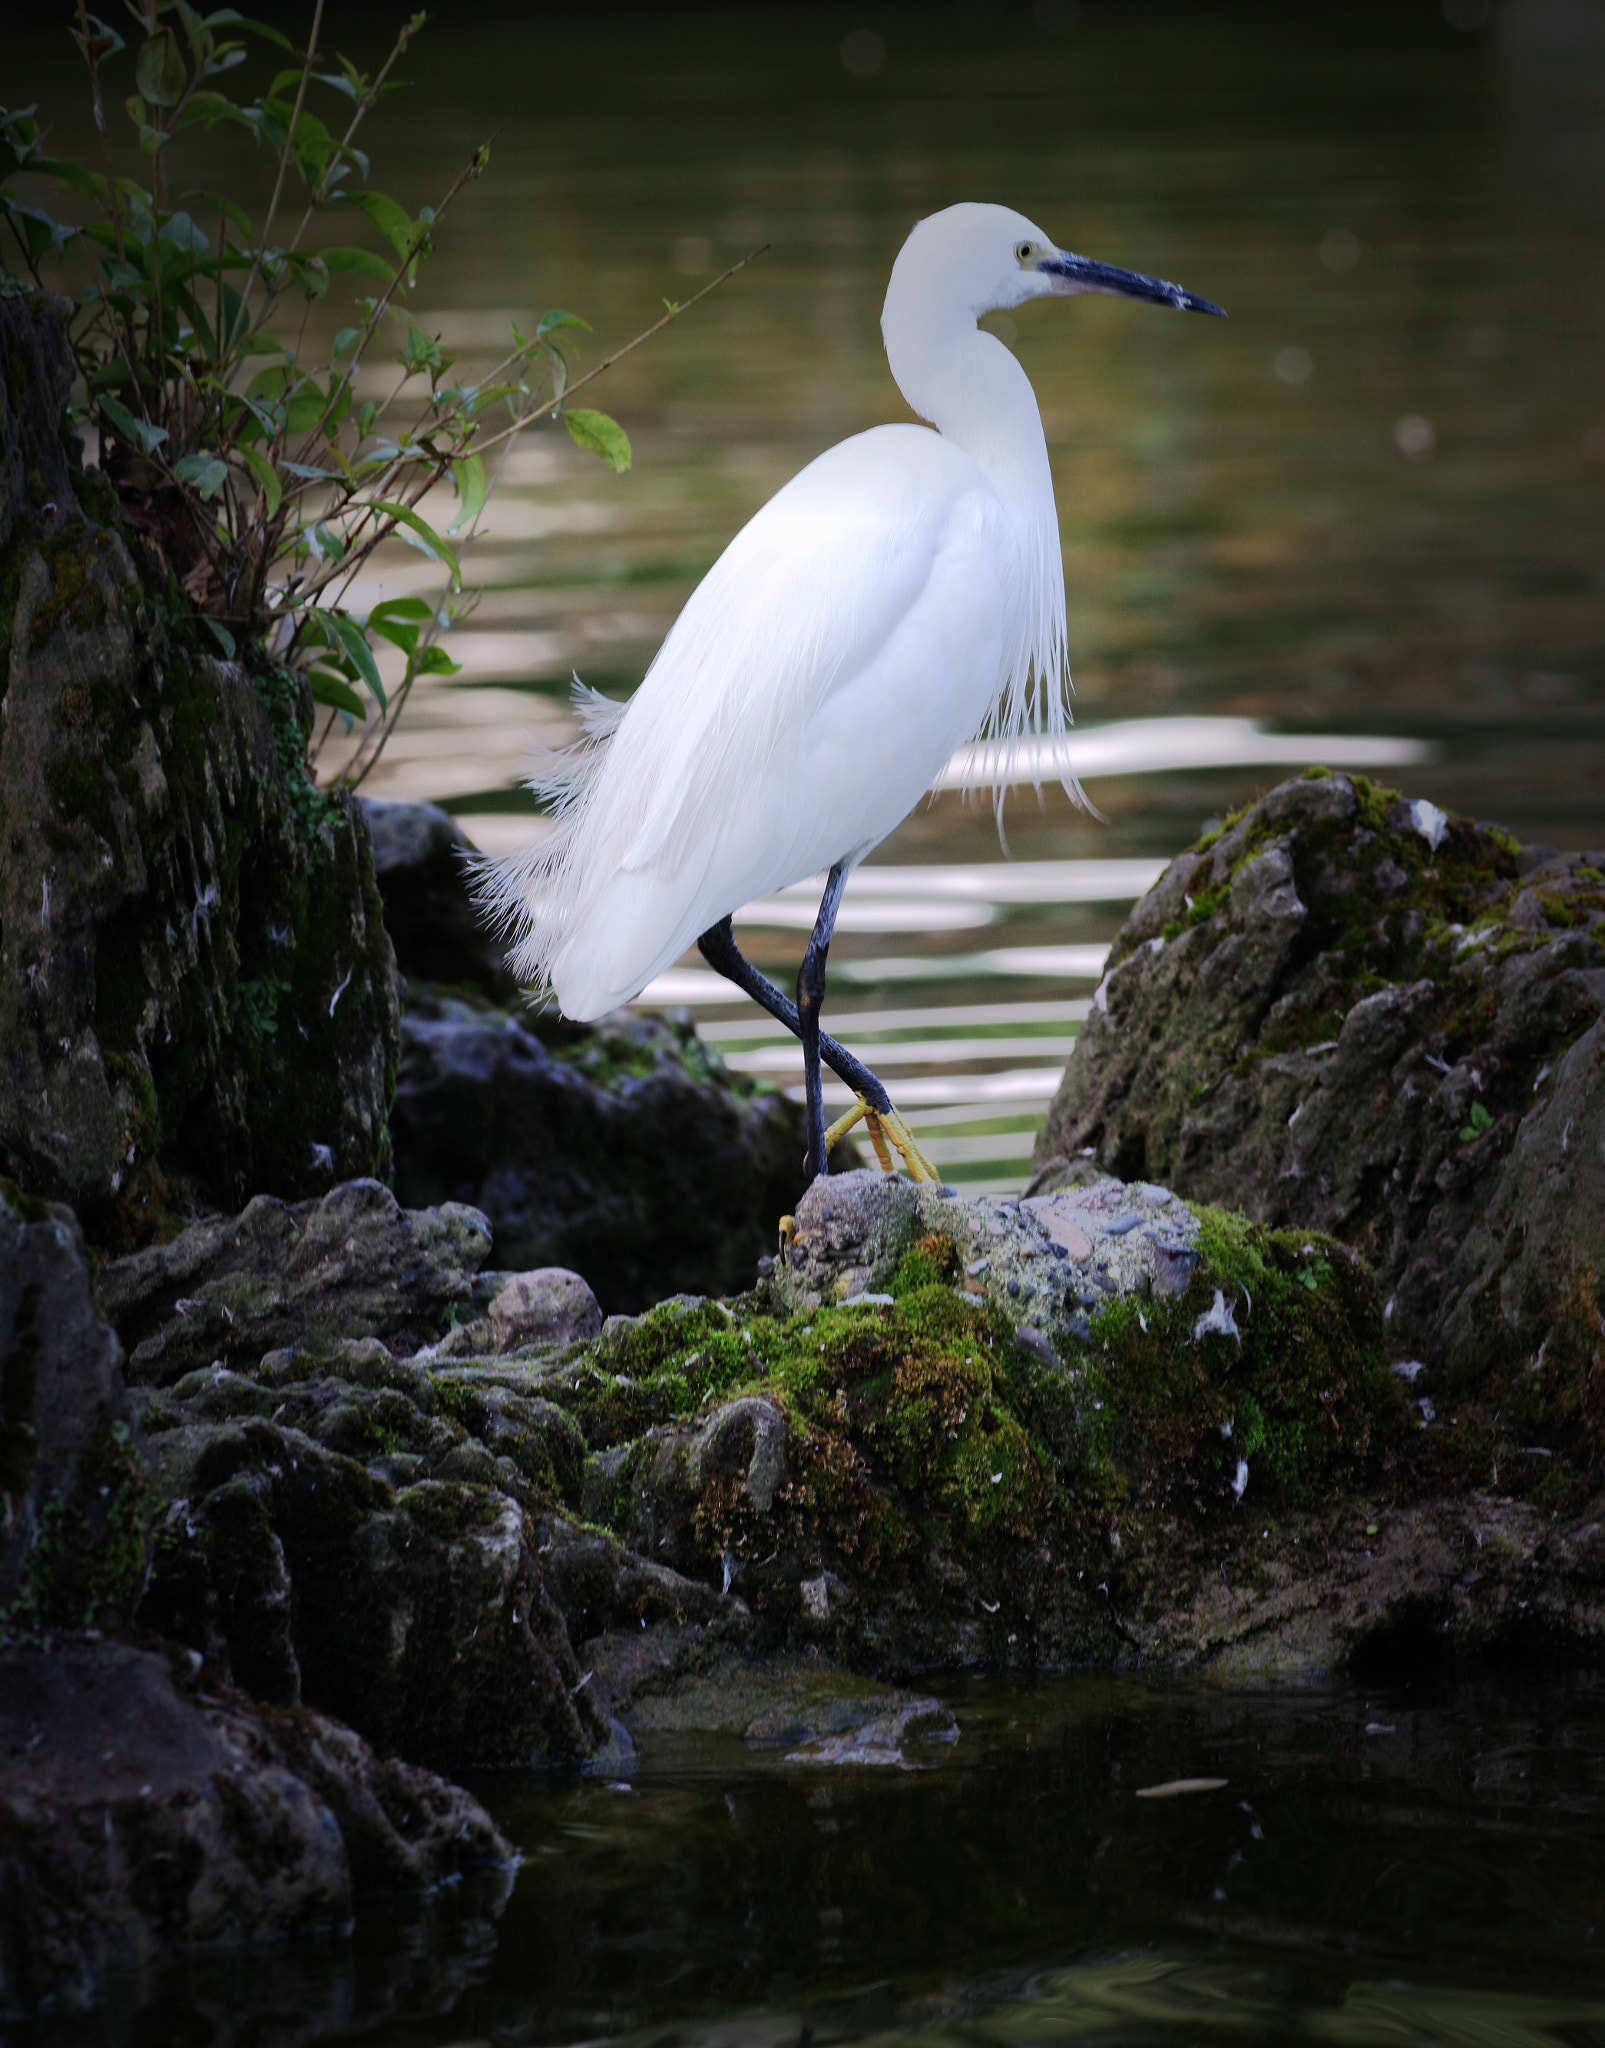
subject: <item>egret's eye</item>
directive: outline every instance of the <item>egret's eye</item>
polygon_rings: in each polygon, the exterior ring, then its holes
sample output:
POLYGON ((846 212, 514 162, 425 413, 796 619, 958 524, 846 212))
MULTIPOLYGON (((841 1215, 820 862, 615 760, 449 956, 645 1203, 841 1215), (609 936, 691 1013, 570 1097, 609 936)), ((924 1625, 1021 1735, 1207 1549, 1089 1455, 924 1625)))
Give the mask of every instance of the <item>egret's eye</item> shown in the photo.
POLYGON ((1032 245, 1027 242, 1023 242, 1018 245, 1015 253, 1019 262, 1023 263, 1029 261, 1033 252, 1032 245))

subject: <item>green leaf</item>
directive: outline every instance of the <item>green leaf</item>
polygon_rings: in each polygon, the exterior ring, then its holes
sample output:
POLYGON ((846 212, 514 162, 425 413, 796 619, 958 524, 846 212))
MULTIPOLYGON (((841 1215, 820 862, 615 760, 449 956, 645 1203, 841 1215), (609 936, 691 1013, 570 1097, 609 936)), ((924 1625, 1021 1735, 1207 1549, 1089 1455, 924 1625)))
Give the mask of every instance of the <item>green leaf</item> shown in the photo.
POLYGON ((331 628, 347 658, 375 697, 384 712, 388 708, 383 684, 367 639, 361 627, 352 619, 331 613, 320 613, 319 617, 331 628))
POLYGON ((450 531, 456 533, 471 525, 486 501, 487 485, 483 458, 476 453, 451 463, 452 476, 461 502, 461 509, 450 531))
POLYGON ((218 642, 225 657, 232 660, 236 653, 236 644, 233 634, 219 621, 203 614, 203 620, 218 642))
POLYGON ((562 416, 573 439, 579 446, 593 451, 618 474, 630 469, 632 456, 629 440, 624 430, 609 415, 587 408, 566 409, 562 416))
POLYGON ((323 417, 329 403, 328 396, 314 380, 308 379, 289 396, 286 407, 286 428, 292 434, 304 433, 315 427, 323 417))
POLYGON ((1462 1143, 1474 1142, 1493 1126, 1494 1119, 1481 1101, 1474 1101, 1470 1109, 1467 1124, 1460 1129, 1459 1138, 1462 1143))
POLYGON ((420 629, 417 624, 395 621, 375 621, 370 615, 368 631, 395 646, 410 658, 415 650, 420 629))
POLYGON ((254 133, 257 126, 238 105, 226 95, 212 90, 198 90, 192 94, 173 122, 174 133, 204 119, 209 128, 223 121, 230 121, 254 133))
POLYGON ((410 249, 413 237, 413 225, 408 215, 395 201, 378 192, 346 195, 349 203, 357 207, 365 216, 390 242, 398 257, 405 257, 410 249))
POLYGON ((280 30, 264 22, 240 14, 231 8, 223 8, 204 18, 207 27, 215 27, 220 25, 248 29, 289 53, 294 54, 294 45, 280 30))
POLYGON ((419 674, 430 674, 451 675, 460 671, 462 663, 454 660, 436 643, 425 649, 419 660, 417 670, 419 674))
POLYGON ((185 198, 198 199, 218 210, 235 228, 248 245, 254 240, 255 228, 248 214, 234 200, 210 191, 186 192, 185 198))
POLYGON ((228 475, 227 465, 213 453, 195 452, 180 458, 174 465, 174 475, 181 480, 192 485, 204 500, 211 500, 226 482, 228 475))
POLYGON ((136 61, 136 84, 146 100, 161 108, 175 106, 183 96, 188 79, 187 69, 175 35, 170 28, 159 28, 143 42, 136 61))
POLYGON ((395 268, 376 253, 356 248, 336 247, 319 250, 319 256, 331 273, 353 272, 372 277, 388 285, 395 278, 395 268))
POLYGON ((383 601, 372 608, 367 618, 367 629, 370 635, 377 634, 411 656, 416 646, 421 624, 432 617, 432 607, 423 600, 416 598, 401 598, 383 601))
POLYGON ((159 240, 164 241, 176 248, 199 257, 207 255, 210 249, 209 240, 187 211, 175 211, 162 221, 159 232, 159 240))
POLYGON ((342 678, 328 669, 315 667, 307 673, 313 702, 347 713, 351 717, 366 720, 367 710, 362 697, 342 678))
POLYGON ((454 588, 460 584, 460 571, 456 554, 444 539, 411 508, 397 501, 371 500, 373 510, 384 514, 414 535, 428 553, 450 569, 454 588))
POLYGON ((117 400, 108 394, 102 394, 98 400, 98 410, 111 424, 120 438, 132 445, 137 445, 147 454, 152 453, 168 439, 168 431, 137 418, 117 400))
POLYGON ((245 446, 236 446, 235 453, 256 479, 263 491, 267 516, 271 519, 277 515, 282 499, 282 483, 271 462, 257 449, 245 446))
POLYGON ((282 340, 262 330, 255 330, 243 337, 233 345, 233 353, 239 359, 272 355, 288 358, 290 352, 282 340))
POLYGON ((536 341, 543 341, 551 333, 564 327, 577 327, 590 332, 590 323, 575 315, 559 309, 553 309, 542 316, 536 331, 536 341))

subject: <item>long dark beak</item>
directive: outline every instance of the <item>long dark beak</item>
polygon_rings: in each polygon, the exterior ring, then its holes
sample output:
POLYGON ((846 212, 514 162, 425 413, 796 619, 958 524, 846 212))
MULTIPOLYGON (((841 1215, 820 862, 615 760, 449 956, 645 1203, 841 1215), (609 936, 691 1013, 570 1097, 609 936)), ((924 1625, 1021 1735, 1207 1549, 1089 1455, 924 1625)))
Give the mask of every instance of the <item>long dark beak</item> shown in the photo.
POLYGON ((1226 317, 1224 308, 1171 282, 1136 273, 1068 252, 1060 251, 1038 264, 1040 271, 1056 280, 1055 290, 1067 294, 1094 294, 1130 297, 1215 316, 1226 317))

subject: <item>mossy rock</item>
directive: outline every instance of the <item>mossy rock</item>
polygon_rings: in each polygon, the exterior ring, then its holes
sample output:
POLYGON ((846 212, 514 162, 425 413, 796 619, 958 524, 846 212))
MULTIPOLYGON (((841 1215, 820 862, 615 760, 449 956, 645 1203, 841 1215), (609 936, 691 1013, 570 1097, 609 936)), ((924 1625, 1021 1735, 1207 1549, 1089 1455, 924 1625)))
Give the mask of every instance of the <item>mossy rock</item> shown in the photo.
POLYGON ((252 1192, 308 1196, 355 1174, 389 1173, 389 1110, 400 1052, 393 970, 364 822, 347 797, 317 792, 304 767, 311 708, 301 681, 250 648, 242 662, 220 661, 173 578, 145 544, 128 545, 109 497, 62 436, 72 368, 58 308, 15 297, 0 303, 0 352, 34 365, 20 395, 0 394, 0 627, 8 654, 0 751, 0 826, 6 847, 0 906, 0 1164, 30 1191, 73 1203, 95 1244, 120 1250, 161 1238, 198 1205, 236 1207, 252 1192))
POLYGON ((1605 856, 1520 847, 1510 836, 1353 777, 1319 772, 1282 785, 1178 858, 1128 918, 1037 1145, 1043 1182, 1088 1152, 1103 1171, 1161 1178, 1191 1200, 1214 1202, 1294 1231, 1323 1230, 1363 1254, 1379 1278, 1393 1361, 1424 1361, 1434 1375, 1417 1390, 1479 1408, 1476 1458, 1508 1472, 1497 1451, 1536 1441, 1597 1469, 1603 1443, 1587 1348, 1574 1342, 1605 1269, 1605 1207, 1597 1181, 1602 1092, 1596 1084, 1605 989, 1605 856))
POLYGON ((771 1245, 774 1222, 802 1194, 802 1112, 784 1094, 729 1072, 686 1020, 622 1013, 580 1029, 556 1017, 412 984, 403 1018, 401 1072, 393 1116, 397 1193, 411 1207, 462 1201, 483 1209, 493 1226, 496 1261, 506 1270, 560 1266, 582 1274, 607 1312, 638 1311, 678 1287, 719 1293, 744 1286, 771 1245))

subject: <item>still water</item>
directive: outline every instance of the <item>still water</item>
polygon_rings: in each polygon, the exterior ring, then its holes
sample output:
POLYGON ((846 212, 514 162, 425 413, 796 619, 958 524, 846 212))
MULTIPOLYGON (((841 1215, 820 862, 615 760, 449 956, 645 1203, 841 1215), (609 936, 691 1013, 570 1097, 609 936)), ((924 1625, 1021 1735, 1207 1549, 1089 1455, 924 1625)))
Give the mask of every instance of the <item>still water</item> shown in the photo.
MULTIPOLYGON (((934 1161, 954 1179, 1016 1188, 1111 935, 1158 866, 1222 811, 1312 760, 1367 769, 1447 806, 1569 848, 1605 840, 1605 10, 1599 0, 1391 0, 1391 5, 1190 7, 1040 0, 1034 5, 858 8, 451 10, 428 27, 407 67, 416 83, 369 123, 375 182, 414 208, 439 196, 478 142, 495 133, 492 167, 445 222, 412 309, 474 375, 552 304, 586 314, 578 371, 760 244, 768 253, 587 393, 627 426, 636 464, 617 478, 547 427, 516 444, 469 559, 479 605, 450 635, 463 673, 416 696, 369 793, 443 801, 498 854, 542 829, 519 777, 530 747, 570 738, 569 678, 628 695, 688 593, 744 519, 825 445, 906 414, 879 347, 878 314, 891 260, 914 219, 963 196, 1014 203, 1064 245, 1184 282, 1228 307, 1225 323, 1104 300, 1041 303, 989 321, 1030 372, 1045 418, 1063 541, 1081 773, 1106 823, 1075 813, 1056 787, 1010 801, 1008 867, 989 812, 946 792, 896 831, 850 888, 833 958, 832 1011, 860 1050, 901 1077, 899 1100, 934 1161)), ((693 1006, 708 1035, 755 1074, 794 1084, 796 1053, 691 957, 648 995, 693 1006)), ((70 153, 90 150, 71 46, 36 19, 6 52, 70 153)), ((740 917, 749 950, 787 976, 813 912, 803 890, 740 917)), ((388 43, 389 11, 331 4, 326 35, 367 63, 388 43)), ((198 185, 268 178, 223 132, 196 140, 198 185)), ((353 598, 434 591, 439 572, 400 548, 353 598)))
POLYGON ((937 1688, 958 1714, 958 1741, 908 1748, 908 1770, 807 1766, 738 1734, 644 1734, 640 1766, 626 1783, 503 1774, 473 1785, 524 1856, 515 1880, 367 1919, 353 1941, 195 1965, 89 2022, 36 2029, 28 2048, 140 2042, 367 2042, 413 2048, 599 2041, 668 2044, 903 2042, 1075 2044, 1295 2040, 1399 2048, 1564 2048, 1605 2042, 1605 1689, 1598 1676, 1505 1672, 1494 1676, 1256 1695, 1161 1679, 949 1680, 937 1688), (1179 1779, 1225 1780, 1213 1789, 1158 1798, 1138 1795, 1179 1779))

